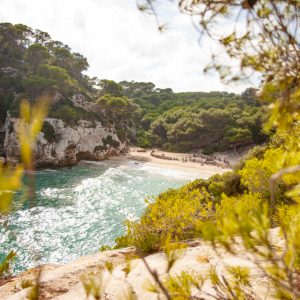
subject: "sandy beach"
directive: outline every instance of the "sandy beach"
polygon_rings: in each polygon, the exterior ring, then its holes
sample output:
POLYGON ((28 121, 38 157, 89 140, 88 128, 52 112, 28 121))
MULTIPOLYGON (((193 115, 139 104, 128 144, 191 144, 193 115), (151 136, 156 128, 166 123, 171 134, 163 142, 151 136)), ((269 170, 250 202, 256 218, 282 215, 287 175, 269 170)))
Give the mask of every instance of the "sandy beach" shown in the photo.
POLYGON ((140 152, 137 148, 131 148, 128 153, 120 156, 110 157, 109 160, 118 161, 135 161, 138 163, 142 163, 148 166, 170 169, 183 172, 196 174, 201 178, 207 178, 213 175, 217 174, 221 174, 231 170, 230 168, 226 168, 198 162, 193 162, 188 160, 188 156, 192 154, 176 153, 172 153, 164 151, 159 151, 158 150, 159 154, 164 154, 165 156, 169 156, 177 158, 179 160, 170 160, 154 157, 150 154, 152 150, 148 150, 144 152, 140 152), (188 161, 182 161, 186 159, 188 161))

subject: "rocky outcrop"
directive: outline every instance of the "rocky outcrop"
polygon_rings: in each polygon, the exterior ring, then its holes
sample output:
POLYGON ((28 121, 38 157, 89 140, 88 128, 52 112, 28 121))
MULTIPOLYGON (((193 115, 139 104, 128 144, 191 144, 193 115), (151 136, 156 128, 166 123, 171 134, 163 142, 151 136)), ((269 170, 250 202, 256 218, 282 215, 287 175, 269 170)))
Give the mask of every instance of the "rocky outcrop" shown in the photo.
POLYGON ((96 109, 96 103, 88 100, 84 95, 80 94, 75 94, 70 100, 73 104, 75 106, 83 109, 89 112, 94 112, 96 109))
MULTIPOLYGON (((134 248, 125 248, 121 249, 101 252, 80 258, 65 265, 47 265, 43 267, 40 282, 40 299, 48 300, 52 299, 59 300, 76 300, 95 299, 87 296, 82 281, 86 278, 94 281, 101 292, 101 299, 117 300, 122 299, 154 300, 158 299, 158 295, 150 291, 150 284, 153 280, 142 259, 138 258, 134 248), (124 297, 130 290, 134 293, 134 297, 124 297), (108 270, 107 265, 114 266, 113 270, 108 270)), ((186 272, 204 280, 200 290, 193 288, 189 299, 222 299, 216 292, 208 275, 212 269, 221 277, 228 274, 228 266, 241 266, 249 269, 251 288, 255 293, 251 299, 273 299, 273 288, 269 283, 264 273, 257 264, 258 258, 246 253, 242 245, 236 244, 238 255, 234 255, 219 247, 217 253, 210 244, 200 240, 189 241, 186 249, 175 252, 176 261, 170 270, 170 275, 175 276, 186 272)), ((0 299, 13 300, 25 299, 32 289, 22 286, 22 282, 33 282, 39 269, 33 269, 7 281, 0 288, 0 299)), ((161 281, 167 279, 167 261, 165 253, 155 253, 144 258, 152 271, 156 271, 161 281)), ((278 233, 278 229, 272 229, 270 237, 275 248, 281 251, 284 247, 284 242, 278 233)), ((159 299, 165 299, 162 295, 159 299)))
MULTIPOLYGON (((36 167, 56 167, 73 165, 82 160, 93 160, 98 161, 106 159, 111 156, 118 155, 125 149, 125 145, 119 139, 114 128, 103 127, 101 122, 81 120, 75 125, 69 125, 60 119, 47 118, 42 132, 38 135, 36 150, 36 167)), ((20 147, 18 137, 19 119, 8 116, 4 127, 5 129, 4 148, 9 160, 14 161, 20 160, 20 147)))

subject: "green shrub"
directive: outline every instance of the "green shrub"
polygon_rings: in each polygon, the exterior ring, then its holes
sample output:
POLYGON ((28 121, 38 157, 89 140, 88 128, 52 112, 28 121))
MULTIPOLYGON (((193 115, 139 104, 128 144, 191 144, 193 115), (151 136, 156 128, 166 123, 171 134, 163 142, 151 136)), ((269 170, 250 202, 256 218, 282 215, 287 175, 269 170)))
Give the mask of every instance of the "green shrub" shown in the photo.
POLYGON ((171 189, 163 193, 156 197, 155 202, 149 204, 146 210, 138 222, 130 221, 126 221, 127 230, 127 234, 121 237, 116 240, 116 248, 133 245, 144 252, 151 252, 160 249, 168 237, 175 238, 182 240, 197 237, 201 230, 201 226, 204 220, 211 214, 213 209, 210 194, 203 188, 200 189, 196 188, 191 189, 191 185, 187 185, 177 190, 171 189))
POLYGON ((243 193, 246 189, 245 186, 242 185, 241 180, 241 176, 238 174, 234 172, 227 172, 221 175, 218 174, 211 177, 208 181, 208 189, 211 194, 218 199, 220 198, 220 197, 223 193, 229 196, 235 195, 243 193))
POLYGON ((191 151, 194 147, 194 141, 182 141, 177 144, 176 144, 169 142, 165 143, 162 148, 167 151, 176 152, 186 152, 191 151))
POLYGON ((166 143, 165 142, 162 146, 162 149, 168 151, 173 152, 177 152, 176 147, 175 145, 169 142, 166 143))
POLYGON ((176 150, 179 152, 186 152, 191 151, 194 147, 194 141, 190 140, 191 141, 182 141, 177 144, 179 145, 176 145, 176 150))
POLYGON ((126 221, 127 231, 127 235, 116 238, 116 244, 117 242, 116 248, 126 247, 130 246, 134 246, 138 249, 143 253, 152 253, 159 250, 162 242, 160 236, 156 230, 152 226, 148 226, 149 224, 142 225, 142 223, 137 223, 130 221, 126 221))
POLYGON ((75 109, 69 105, 65 104, 65 105, 60 106, 54 111, 52 111, 51 116, 54 118, 60 119, 64 121, 69 124, 75 124, 80 118, 76 110, 77 109, 75 109))
POLYGON ((51 143, 55 141, 57 137, 55 131, 53 127, 49 122, 45 121, 44 122, 43 127, 41 131, 44 133, 44 136, 47 141, 51 143))
POLYGON ((127 134, 127 130, 123 129, 125 128, 118 128, 120 127, 116 128, 118 137, 120 140, 120 141, 124 142, 126 140, 127 134))
POLYGON ((145 148, 151 148, 149 147, 153 146, 153 140, 154 142, 153 134, 147 131, 139 130, 137 133, 137 140, 136 144, 138 147, 145 148))
POLYGON ((207 146, 203 148, 202 153, 205 155, 211 155, 218 151, 220 151, 220 147, 218 145, 215 145, 211 146, 207 146))
POLYGON ((97 120, 97 118, 96 114, 92 112, 88 112, 83 109, 78 107, 74 107, 71 101, 66 100, 62 100, 59 104, 53 106, 49 114, 49 117, 60 119, 67 123, 68 124, 72 125, 76 125, 77 124, 79 120, 84 120, 93 121, 97 120))
POLYGON ((2 262, 0 262, 0 278, 5 278, 10 276, 11 274, 11 264, 15 258, 16 256, 16 252, 12 251, 10 251, 4 258, 2 262))
POLYGON ((112 136, 108 135, 106 138, 102 138, 102 141, 104 146, 109 145, 115 148, 118 148, 120 146, 120 142, 113 139, 112 136))
POLYGON ((110 246, 106 245, 102 245, 99 250, 100 252, 109 251, 107 250, 111 250, 114 249, 110 246))

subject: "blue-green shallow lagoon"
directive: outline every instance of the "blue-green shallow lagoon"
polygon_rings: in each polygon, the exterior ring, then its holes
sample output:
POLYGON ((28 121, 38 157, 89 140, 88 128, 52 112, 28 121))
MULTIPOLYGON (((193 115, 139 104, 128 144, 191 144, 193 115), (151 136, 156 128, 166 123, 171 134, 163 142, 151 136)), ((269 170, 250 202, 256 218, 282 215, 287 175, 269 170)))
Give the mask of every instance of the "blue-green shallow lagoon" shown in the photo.
POLYGON ((36 171, 36 199, 34 207, 30 208, 28 203, 19 204, 16 200, 16 209, 9 215, 0 219, 0 256, 11 250, 17 251, 17 258, 13 266, 13 272, 17 273, 38 265, 48 263, 65 263, 84 255, 90 254, 98 251, 101 245, 107 244, 112 245, 116 237, 124 233, 125 229, 124 224, 125 219, 137 219, 141 214, 146 206, 144 198, 156 195, 165 190, 178 187, 194 178, 196 174, 190 174, 168 169, 164 169, 130 161, 125 163, 109 161, 95 164, 81 164, 74 167, 57 170, 36 171))

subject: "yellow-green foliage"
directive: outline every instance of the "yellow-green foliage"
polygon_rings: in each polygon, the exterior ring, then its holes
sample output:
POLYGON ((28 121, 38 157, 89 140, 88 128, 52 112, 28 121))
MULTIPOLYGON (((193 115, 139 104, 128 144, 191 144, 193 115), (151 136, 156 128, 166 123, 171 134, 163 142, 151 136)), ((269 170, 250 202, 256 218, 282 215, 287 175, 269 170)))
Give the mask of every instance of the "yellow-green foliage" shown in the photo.
POLYGON ((187 185, 178 190, 171 189, 157 197, 154 203, 150 203, 139 222, 129 221, 126 222, 127 228, 127 235, 117 239, 117 247, 128 245, 133 245, 144 252, 150 252, 158 250, 168 236, 182 240, 193 238, 199 234, 203 221, 209 217, 213 209, 213 203, 207 200, 211 198, 204 188, 190 190, 189 185, 187 185))
POLYGON ((225 274, 219 275, 213 267, 211 270, 209 276, 218 299, 234 299, 238 300, 251 299, 255 299, 255 294, 251 286, 250 273, 249 269, 247 267, 233 266, 227 266, 225 274))
POLYGON ((104 299, 103 294, 105 286, 105 284, 103 281, 103 275, 101 272, 97 277, 93 276, 93 274, 83 277, 82 278, 81 280, 87 297, 91 296, 93 299, 97 300, 104 299))
POLYGON ((182 272, 178 275, 170 276, 165 280, 164 284, 168 290, 170 295, 171 295, 172 299, 177 300, 181 300, 190 299, 191 295, 191 291, 194 286, 197 287, 201 286, 202 281, 201 277, 193 274, 190 274, 186 272, 182 272))
MULTIPOLYGON (((34 170, 34 153, 37 136, 42 127, 47 110, 47 97, 44 97, 37 100, 36 104, 34 106, 30 106, 29 102, 25 100, 22 101, 20 111, 20 119, 18 131, 19 133, 19 138, 21 149, 22 163, 17 164, 16 166, 12 166, 9 164, 3 165, 0 161, 0 215, 9 213, 12 209, 12 203, 13 195, 21 186, 24 169, 34 170)), ((15 251, 11 251, 0 264, 0 277, 9 275, 10 265, 16 255, 15 251)))
POLYGON ((216 208, 216 222, 207 222, 203 227, 203 237, 217 245, 223 245, 229 252, 236 253, 242 250, 237 246, 242 244, 245 251, 253 254, 269 282, 273 296, 279 299, 299 299, 300 295, 299 281, 295 279, 300 271, 300 191, 299 187, 300 177, 300 155, 298 125, 294 124, 288 133, 278 130, 283 142, 282 146, 275 149, 271 148, 266 151, 262 159, 253 158, 246 162, 245 167, 239 172, 242 177, 242 181, 249 189, 249 193, 242 196, 230 198, 225 197, 216 208), (286 193, 292 201, 288 204, 280 202, 276 204, 274 200, 276 195, 276 184, 279 180, 290 190, 286 193), (276 238, 277 234, 283 239, 284 245, 276 244, 276 238), (274 218, 278 227, 277 232, 270 230, 273 224, 274 218), (239 244, 235 238, 239 236, 239 244))
POLYGON ((238 205, 234 205, 223 217, 219 216, 217 221, 217 225, 210 223, 205 224, 203 237, 212 242, 215 247, 222 245, 230 252, 236 254, 242 251, 252 253, 259 266, 266 276, 274 296, 279 299, 299 299, 300 295, 299 287, 295 277, 300 271, 300 244, 299 240, 300 232, 300 204, 280 207, 277 211, 277 221, 280 226, 277 231, 270 231, 271 224, 266 203, 259 209, 249 210, 250 207, 244 208, 245 202, 238 205), (284 245, 275 243, 277 234, 284 240, 284 245), (239 236, 239 239, 234 239, 239 236))
POLYGON ((9 252, 9 253, 0 264, 0 278, 6 277, 10 275, 10 269, 11 263, 14 259, 16 255, 16 252, 12 251, 9 252))
MULTIPOLYGON (((233 206, 239 210, 237 218, 244 222, 243 218, 247 218, 248 214, 255 212, 259 212, 263 205, 263 201, 269 203, 270 199, 270 176, 275 173, 283 167, 291 166, 297 162, 300 156, 295 157, 294 152, 287 152, 283 147, 275 148, 269 147, 260 158, 252 157, 245 162, 242 169, 213 176, 207 180, 200 179, 188 184, 177 190, 173 189, 167 191, 159 195, 154 202, 150 202, 145 212, 139 221, 135 222, 131 221, 126 221, 127 231, 127 235, 117 238, 117 247, 122 247, 130 245, 134 245, 143 252, 152 252, 159 249, 164 242, 168 234, 181 240, 200 237, 204 234, 203 225, 211 222, 216 225, 219 218, 223 218, 226 214, 230 212, 233 206)), ((292 181, 284 181, 281 179, 277 181, 275 194, 277 203, 288 203, 292 200, 286 196, 285 192, 292 181)))
POLYGON ((21 283, 21 288, 24 289, 28 288, 29 287, 34 287, 34 283, 30 280, 28 279, 24 279, 21 283))
POLYGON ((217 241, 230 250, 233 241, 230 239, 243 230, 243 234, 250 234, 256 226, 261 223, 266 230, 271 229, 269 218, 264 215, 268 216, 266 208, 258 194, 246 194, 238 197, 228 197, 224 195, 222 201, 216 207, 216 211, 215 218, 210 220, 203 225, 202 230, 202 237, 216 244, 217 241))
POLYGON ((24 168, 33 169, 34 152, 36 139, 42 127, 44 118, 45 118, 47 110, 47 98, 38 99, 37 104, 31 107, 28 101, 24 100, 21 104, 20 114, 19 137, 21 148, 22 162, 15 167, 9 166, 4 166, 0 162, 0 213, 8 213, 11 209, 13 193, 20 188, 22 183, 21 180, 24 168))
POLYGON ((224 193, 229 196, 236 195, 241 193, 245 190, 245 186, 242 184, 241 180, 241 176, 236 172, 229 171, 221 175, 217 174, 213 176, 207 180, 207 189, 211 194, 214 198, 215 202, 219 200, 222 194, 224 193))
POLYGON ((13 169, 3 166, 1 162, 0 163, 0 213, 4 214, 9 212, 12 204, 12 198, 13 194, 16 190, 20 188, 21 184, 21 179, 23 172, 23 167, 20 165, 14 169, 13 169))
POLYGON ((262 159, 259 159, 255 157, 250 159, 246 161, 243 169, 238 172, 241 176, 241 183, 248 188, 249 192, 255 193, 259 193, 263 196, 268 197, 270 193, 270 179, 271 175, 279 171, 280 169, 290 167, 296 165, 300 163, 300 153, 296 151, 288 151, 283 147, 276 148, 270 148, 266 150, 262 159))
POLYGON ((43 124, 48 108, 48 100, 46 96, 42 98, 38 99, 35 106, 31 107, 28 101, 24 100, 21 102, 20 113, 19 139, 21 147, 22 160, 26 168, 32 169, 33 167, 32 165, 34 158, 35 145, 37 137, 42 128, 43 124))
MULTIPOLYGON (((114 278, 116 279, 114 272, 115 265, 111 262, 107 261, 105 264, 105 268, 98 273, 97 274, 93 273, 86 274, 81 276, 81 282, 83 286, 85 292, 88 299, 103 300, 107 299, 107 295, 106 290, 111 279, 114 278)), ((122 286, 122 295, 118 295, 117 299, 132 300, 137 300, 137 298, 130 283, 128 282, 127 277, 131 270, 131 260, 126 258, 126 263, 124 268, 122 270, 125 274, 125 278, 117 278, 122 286)))

